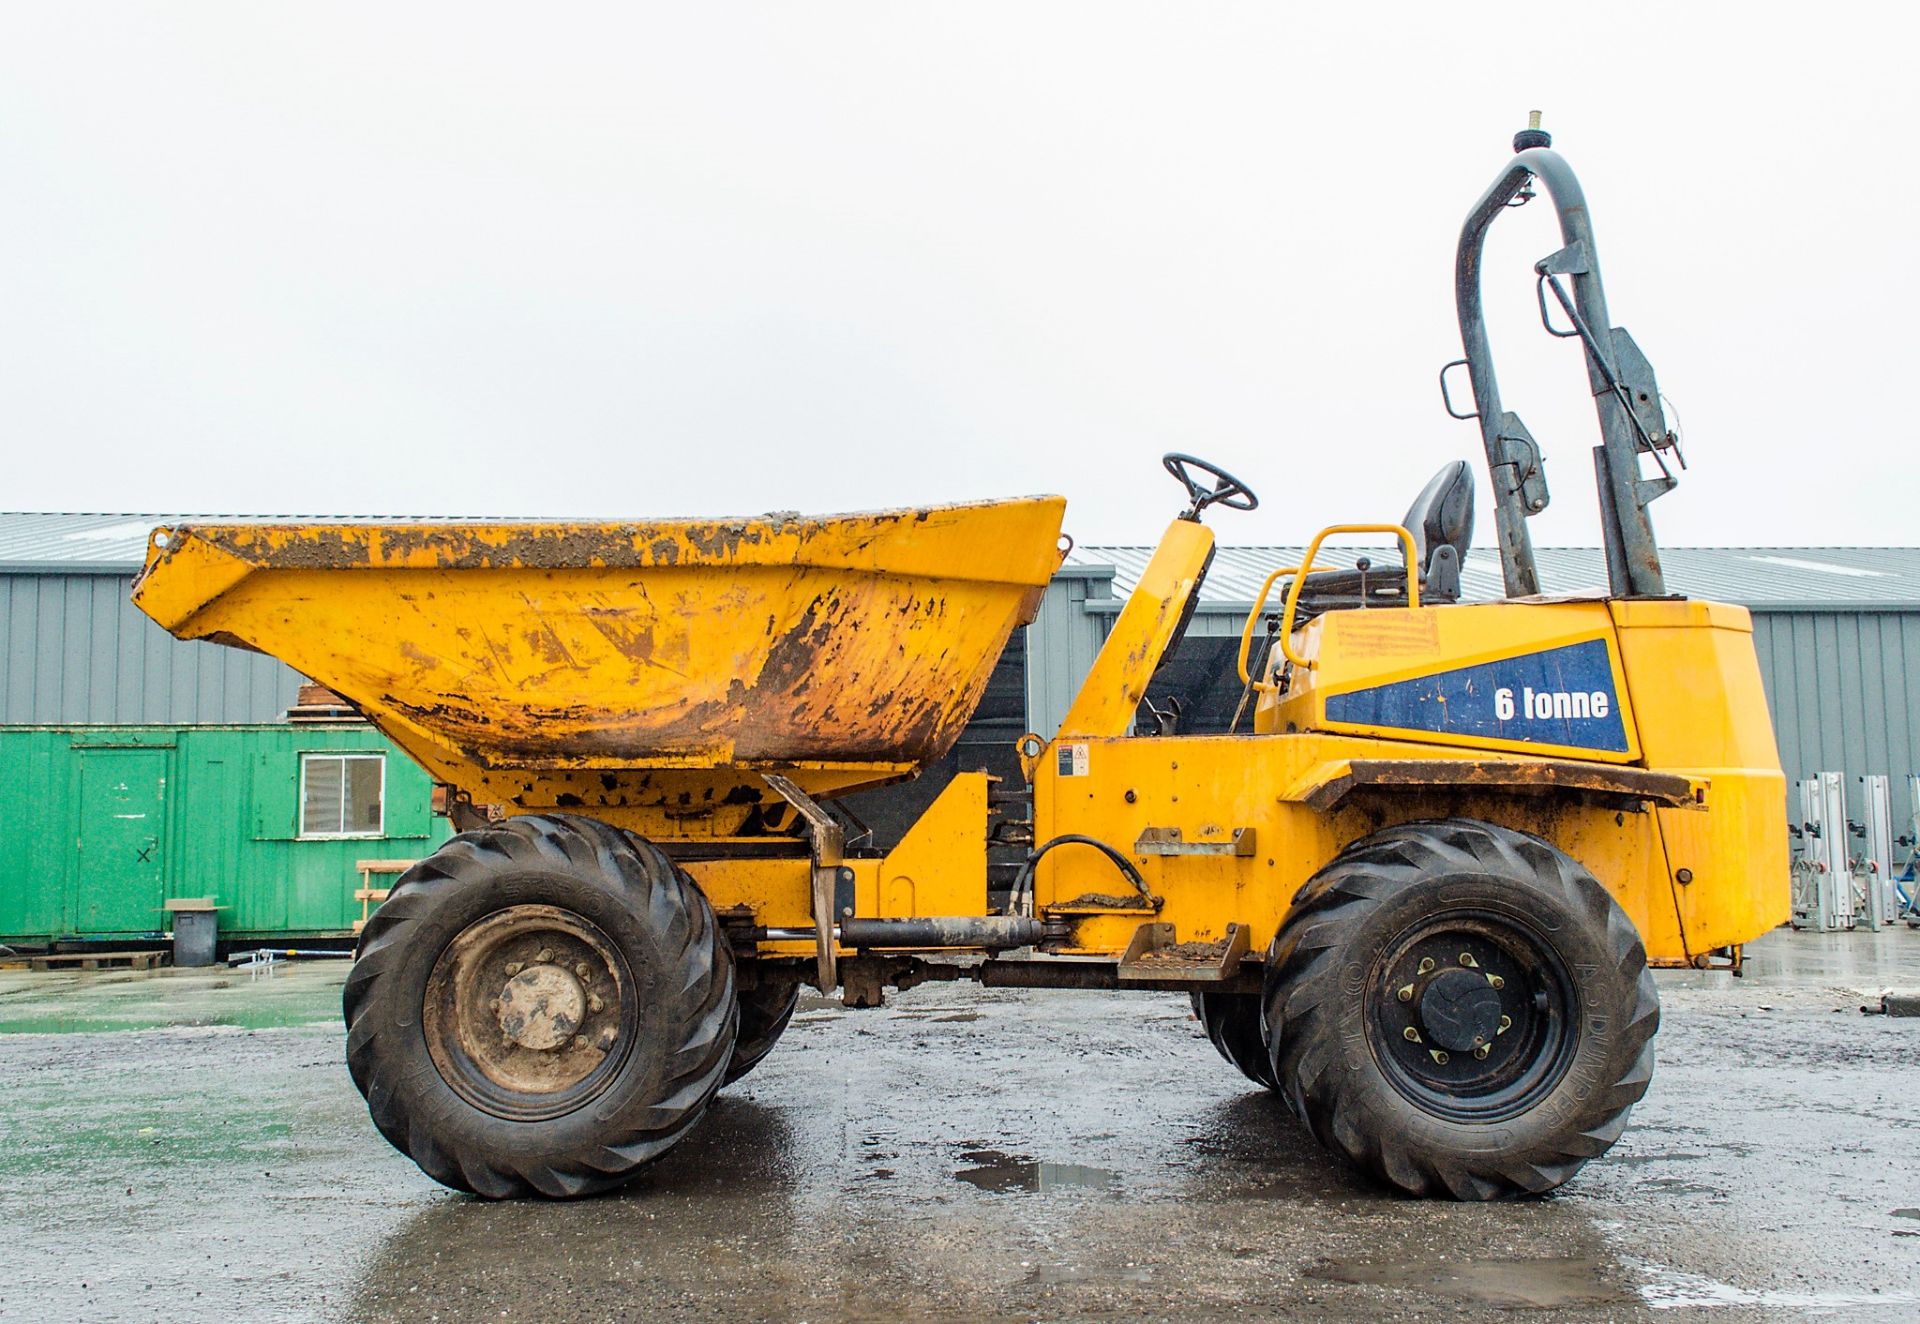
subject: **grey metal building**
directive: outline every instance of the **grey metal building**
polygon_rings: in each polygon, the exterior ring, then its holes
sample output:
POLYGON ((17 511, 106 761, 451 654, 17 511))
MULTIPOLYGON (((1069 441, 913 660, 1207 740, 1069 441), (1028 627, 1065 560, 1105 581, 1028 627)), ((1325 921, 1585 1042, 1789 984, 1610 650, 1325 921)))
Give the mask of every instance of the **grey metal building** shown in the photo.
POLYGON ((0 725, 242 723, 276 721, 294 700, 300 677, 282 663, 259 654, 206 643, 175 641, 129 603, 132 577, 144 561, 147 536, 165 517, 121 514, 0 514, 0 725))
MULTIPOLYGON (((130 605, 127 594, 153 527, 179 517, 120 514, 0 514, 0 725, 95 723, 245 723, 277 720, 293 700, 299 676, 271 658, 209 644, 173 640, 130 605)), ((1894 775, 1895 817, 1902 822, 1920 806, 1905 805, 1905 773, 1920 772, 1920 548, 1667 548, 1662 552, 1669 584, 1679 593, 1741 604, 1753 610, 1758 653, 1786 770, 1791 778, 1829 769, 1894 775)), ((1011 772, 1011 742, 1024 730, 1052 733, 1152 550, 1144 545, 1076 548, 1046 593, 1039 615, 1003 657, 981 711, 947 764, 1011 772)), ((1261 581, 1271 568, 1298 562, 1302 547, 1220 548, 1186 638, 1161 681, 1187 703, 1186 730, 1223 730, 1240 693, 1232 653, 1261 581)), ((1539 549, 1542 579, 1551 592, 1577 592, 1603 583, 1605 570, 1598 549, 1539 549)), ((1467 600, 1495 599, 1502 592, 1496 553, 1476 548, 1462 567, 1467 600)), ((1350 565, 1358 550, 1322 552, 1323 563, 1350 565)))

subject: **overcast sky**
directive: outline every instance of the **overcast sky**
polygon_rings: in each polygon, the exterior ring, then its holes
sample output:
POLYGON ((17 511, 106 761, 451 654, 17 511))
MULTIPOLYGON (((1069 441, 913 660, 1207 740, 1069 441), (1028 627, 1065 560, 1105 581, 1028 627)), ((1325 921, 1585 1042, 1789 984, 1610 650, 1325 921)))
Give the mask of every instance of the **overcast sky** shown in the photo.
MULTIPOLYGON (((720 5, 62 4, 0 8, 0 509, 657 515, 842 510, 1052 491, 1071 498, 1067 527, 1083 542, 1150 541, 1179 504, 1157 456, 1175 448, 1217 459, 1260 491, 1258 513, 1211 517, 1226 542, 1300 541, 1333 520, 1395 518, 1437 465, 1480 455, 1477 430, 1442 413, 1434 375, 1458 350, 1451 271, 1458 226, 1535 107, 1588 189, 1615 321, 1632 329, 1679 413, 1692 470, 1653 510, 1661 539, 1677 544, 1920 542, 1913 369, 1916 307, 1913 22, 1890 6, 1517 5, 720 5)), ((1546 448, 1554 505, 1532 524, 1540 544, 1594 543, 1593 415, 1577 347, 1539 330, 1529 264, 1560 245, 1545 201, 1502 218, 1489 251, 1490 314, 1506 397, 1546 448)))

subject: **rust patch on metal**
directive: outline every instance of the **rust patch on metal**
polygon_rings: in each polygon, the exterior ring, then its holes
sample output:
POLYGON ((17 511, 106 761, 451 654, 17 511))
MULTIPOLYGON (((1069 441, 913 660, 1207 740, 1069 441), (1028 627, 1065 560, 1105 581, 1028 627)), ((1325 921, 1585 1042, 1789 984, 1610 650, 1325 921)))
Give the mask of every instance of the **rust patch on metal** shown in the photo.
POLYGON ((759 683, 777 688, 804 692, 808 677, 822 653, 830 644, 840 604, 838 598, 824 595, 813 598, 795 624, 776 638, 760 671, 759 683))
POLYGON ((1143 955, 1142 960, 1186 962, 1209 959, 1217 959, 1225 955, 1228 949, 1228 942, 1225 938, 1212 942, 1183 942, 1153 949, 1143 955))
POLYGON ((1466 760, 1354 760, 1347 774, 1331 780, 1308 794, 1305 803, 1321 812, 1334 810, 1356 794, 1400 788, 1436 788, 1530 796, 1568 794, 1610 807, 1638 809, 1648 802, 1676 808, 1693 802, 1690 779, 1674 774, 1561 760, 1466 760))
POLYGON ((848 518, 862 521, 872 528, 864 546, 911 522, 924 521, 936 510, 877 511, 848 517, 802 518, 795 512, 773 512, 752 518, 596 524, 510 523, 185 524, 174 527, 169 552, 194 537, 259 566, 303 570, 382 569, 427 564, 444 569, 552 569, 673 567, 688 563, 720 564, 738 561, 745 550, 788 539, 804 554, 806 544, 848 518))
POLYGON ((1150 909, 1139 894, 1118 895, 1089 892, 1076 897, 1071 900, 1057 903, 1047 908, 1051 910, 1084 909, 1091 910, 1113 910, 1129 912, 1140 912, 1150 909))

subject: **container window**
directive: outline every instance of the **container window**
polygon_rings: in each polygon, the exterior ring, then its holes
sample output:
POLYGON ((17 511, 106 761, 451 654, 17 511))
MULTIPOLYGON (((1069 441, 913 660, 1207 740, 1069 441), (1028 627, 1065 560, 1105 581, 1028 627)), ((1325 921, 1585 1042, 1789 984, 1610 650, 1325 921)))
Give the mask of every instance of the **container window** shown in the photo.
POLYGON ((301 838, 379 837, 384 833, 383 809, 385 756, 381 754, 302 754, 301 759, 301 838))

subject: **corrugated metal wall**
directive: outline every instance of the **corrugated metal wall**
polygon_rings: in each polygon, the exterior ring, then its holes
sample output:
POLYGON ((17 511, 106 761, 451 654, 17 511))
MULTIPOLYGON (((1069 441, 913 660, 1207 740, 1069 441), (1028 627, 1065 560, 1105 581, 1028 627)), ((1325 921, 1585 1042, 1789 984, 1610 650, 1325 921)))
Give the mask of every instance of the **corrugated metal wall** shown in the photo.
POLYGON ((1050 737, 1056 732, 1103 642, 1110 625, 1110 617, 1087 608, 1089 597, 1102 597, 1110 592, 1111 573, 1070 567, 1058 572, 1046 590, 1034 621, 1023 630, 1025 650, 1025 729, 1050 737))
POLYGON ((260 654, 204 643, 177 642, 131 605, 129 577, 98 574, 0 574, 0 724, 151 723, 243 723, 277 720, 294 701, 300 677, 282 663, 260 654))
MULTIPOLYGON (((1755 642, 1777 734, 1783 768, 1791 782, 1833 769, 1846 773, 1849 797, 1857 794, 1855 779, 1864 774, 1890 774, 1892 807, 1899 834, 1920 806, 1909 804, 1905 777, 1920 772, 1920 611, 1798 611, 1754 612, 1755 642)), ((1857 820, 1860 816, 1850 798, 1849 813, 1857 820)))

